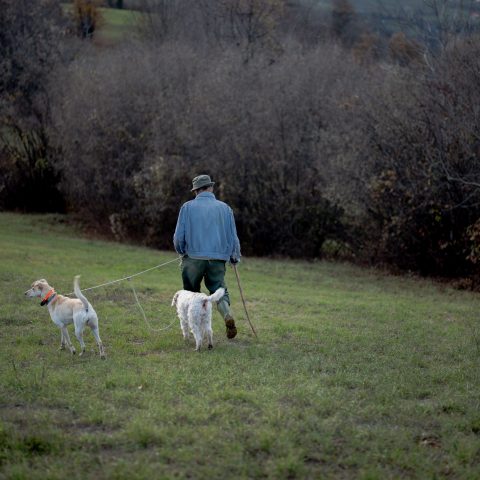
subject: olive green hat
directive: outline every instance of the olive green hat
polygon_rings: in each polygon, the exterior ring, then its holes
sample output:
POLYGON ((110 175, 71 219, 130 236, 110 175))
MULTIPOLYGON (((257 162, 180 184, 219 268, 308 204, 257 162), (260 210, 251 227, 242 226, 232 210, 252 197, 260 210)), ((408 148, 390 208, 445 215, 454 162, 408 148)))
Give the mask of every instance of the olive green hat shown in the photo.
POLYGON ((210 176, 208 175, 199 175, 192 180, 192 186, 193 184, 192 192, 200 188, 213 186, 216 182, 212 182, 210 176))

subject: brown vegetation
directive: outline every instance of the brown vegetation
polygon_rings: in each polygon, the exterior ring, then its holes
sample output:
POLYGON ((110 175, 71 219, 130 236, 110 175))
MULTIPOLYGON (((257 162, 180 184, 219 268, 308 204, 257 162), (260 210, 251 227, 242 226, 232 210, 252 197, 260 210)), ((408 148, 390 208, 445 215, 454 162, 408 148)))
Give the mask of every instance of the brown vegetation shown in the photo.
MULTIPOLYGON (((240 1, 182 1, 151 4, 142 26, 143 40, 102 50, 83 44, 75 56, 50 55, 51 64, 43 72, 46 103, 30 100, 43 115, 42 130, 48 150, 48 168, 54 169, 55 191, 66 202, 66 209, 80 212, 84 222, 122 238, 169 249, 179 205, 189 198, 189 180, 198 173, 209 173, 217 183, 218 196, 233 206, 244 251, 248 254, 317 257, 334 252, 360 260, 433 275, 474 276, 480 248, 479 220, 480 168, 477 161, 479 152, 478 95, 476 87, 480 80, 480 52, 476 42, 463 38, 446 48, 433 51, 399 32, 389 40, 361 30, 349 2, 335 2, 333 31, 322 19, 307 22, 305 31, 289 24, 288 18, 305 19, 306 15, 278 0, 266 2, 240 1), (326 26, 322 34, 315 31, 320 24, 326 26)), ((26 207, 14 193, 16 184, 21 189, 29 174, 12 177, 13 165, 29 157, 4 139, 0 166, 10 180, 2 180, 0 199, 4 208, 26 207)), ((30 117, 12 100, 31 93, 19 79, 12 79, 11 94, 0 93, 2 104, 13 110, 11 116, 28 136, 37 131, 23 123, 30 117)), ((4 122, 2 131, 12 135, 16 128, 4 122)), ((36 74, 26 60, 21 64, 31 76, 36 74)), ((34 162, 44 157, 34 152, 34 162)), ((26 16, 33 26, 38 19, 26 16)))
POLYGON ((73 3, 72 15, 74 24, 76 28, 78 36, 84 39, 92 38, 95 31, 102 25, 102 19, 99 8, 101 4, 101 0, 74 0, 73 3))

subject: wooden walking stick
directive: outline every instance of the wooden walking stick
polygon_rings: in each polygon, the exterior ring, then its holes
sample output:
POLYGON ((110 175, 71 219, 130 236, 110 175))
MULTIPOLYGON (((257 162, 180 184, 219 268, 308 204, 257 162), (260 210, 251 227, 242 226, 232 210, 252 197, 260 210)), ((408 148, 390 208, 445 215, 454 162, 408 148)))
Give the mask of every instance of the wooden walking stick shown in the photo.
POLYGON ((238 285, 241 297, 245 311, 247 319, 254 334, 257 339, 258 337, 254 327, 250 320, 247 309, 246 304, 244 297, 242 288, 241 286, 239 274, 235 263, 232 263, 233 269, 234 269, 237 280, 238 285))

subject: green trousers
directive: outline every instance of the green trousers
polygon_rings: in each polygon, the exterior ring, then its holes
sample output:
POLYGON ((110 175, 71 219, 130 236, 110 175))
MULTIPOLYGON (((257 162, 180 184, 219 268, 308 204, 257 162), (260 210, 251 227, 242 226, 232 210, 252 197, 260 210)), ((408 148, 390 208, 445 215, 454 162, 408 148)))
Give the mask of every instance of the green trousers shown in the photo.
POLYGON ((194 259, 186 256, 182 258, 181 269, 184 290, 195 292, 200 292, 201 281, 204 280, 205 286, 212 295, 220 287, 225 288, 225 294, 217 304, 217 309, 224 319, 231 318, 230 303, 229 294, 225 282, 226 262, 222 260, 210 260, 194 259))

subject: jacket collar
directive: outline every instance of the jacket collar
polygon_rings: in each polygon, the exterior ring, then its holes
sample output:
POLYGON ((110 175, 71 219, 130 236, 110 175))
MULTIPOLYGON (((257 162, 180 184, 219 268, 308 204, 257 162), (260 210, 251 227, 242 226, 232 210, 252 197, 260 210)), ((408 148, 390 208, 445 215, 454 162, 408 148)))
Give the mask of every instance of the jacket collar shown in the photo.
POLYGON ((200 198, 210 198, 214 199, 216 198, 214 194, 215 193, 204 191, 206 192, 202 192, 196 196, 195 200, 199 199, 200 198))

